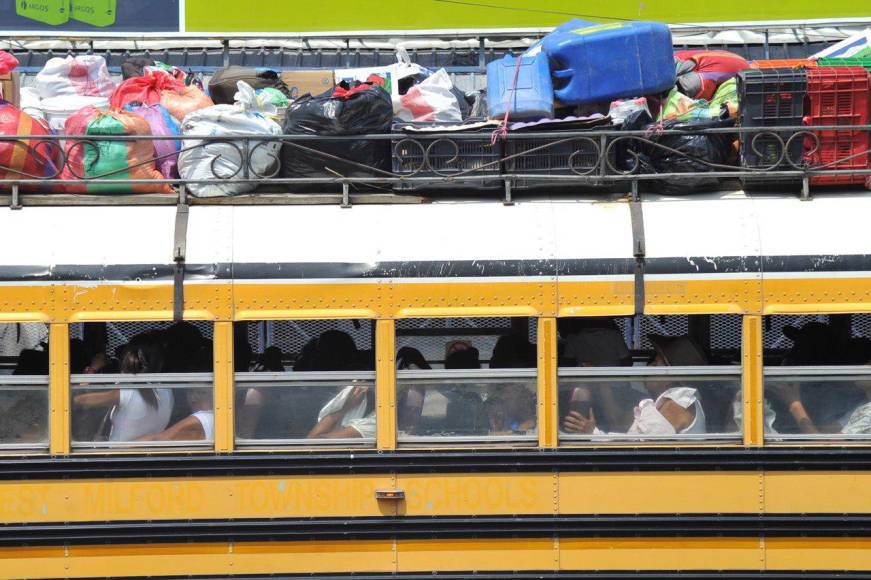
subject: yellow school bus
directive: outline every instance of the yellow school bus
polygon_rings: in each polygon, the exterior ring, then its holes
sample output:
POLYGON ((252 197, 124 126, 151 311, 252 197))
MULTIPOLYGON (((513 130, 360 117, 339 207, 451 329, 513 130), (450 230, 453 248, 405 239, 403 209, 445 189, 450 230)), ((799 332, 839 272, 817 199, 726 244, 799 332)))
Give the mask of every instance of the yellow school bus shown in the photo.
POLYGON ((0 414, 0 578, 189 577, 407 578, 862 577, 870 572, 871 434, 863 433, 864 391, 871 374, 860 354, 871 329, 870 194, 856 192, 819 194, 813 199, 735 191, 682 198, 648 195, 640 203, 611 197, 530 198, 508 205, 484 200, 372 205, 256 205, 198 202, 188 208, 184 260, 178 260, 177 206, 30 206, 0 213, 2 356, 0 414), (165 345, 159 364, 143 344, 165 345), (614 348, 591 355, 606 334, 614 348), (663 397, 664 386, 690 399, 663 397))

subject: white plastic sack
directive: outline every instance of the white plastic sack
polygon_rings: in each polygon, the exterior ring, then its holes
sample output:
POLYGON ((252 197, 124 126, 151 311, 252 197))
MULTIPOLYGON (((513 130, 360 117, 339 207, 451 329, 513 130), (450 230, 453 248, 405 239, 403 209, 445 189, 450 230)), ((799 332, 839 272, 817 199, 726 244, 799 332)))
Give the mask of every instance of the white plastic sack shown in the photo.
POLYGON ((426 78, 431 74, 429 70, 410 61, 410 57, 405 49, 400 47, 396 51, 397 63, 388 66, 350 69, 336 69, 335 74, 335 81, 337 85, 344 81, 357 81, 364 82, 372 75, 381 76, 385 81, 385 87, 391 95, 395 114, 402 110, 400 90, 401 81, 410 77, 426 78))
POLYGON ((405 95, 400 96, 400 107, 398 111, 394 108, 396 117, 403 121, 449 123, 454 122, 458 123, 462 122, 462 113, 456 97, 452 91, 453 85, 449 76, 445 69, 440 70, 417 85, 410 88, 405 95))
POLYGON ((32 117, 44 120, 46 119, 41 107, 41 99, 35 88, 31 87, 22 87, 20 91, 20 103, 19 108, 32 117))
MULTIPOLYGON (((202 184, 190 184, 189 189, 192 194, 199 197, 230 196, 253 191, 257 184, 232 182, 232 178, 241 179, 244 174, 242 156, 245 144, 240 140, 229 143, 193 141, 183 141, 184 150, 179 154, 178 165, 180 177, 187 180, 230 178, 226 183, 202 184)), ((265 117, 257 96, 250 86, 240 80, 238 84, 239 92, 235 95, 236 105, 217 105, 192 112, 185 117, 181 127, 183 135, 207 135, 219 137, 230 137, 244 135, 282 135, 281 127, 275 122, 265 117)), ((250 140, 249 178, 254 179, 271 176, 276 173, 280 143, 250 140)))
POLYGON ((42 99, 61 96, 75 96, 110 97, 116 87, 109 74, 104 58, 96 55, 84 55, 82 56, 50 59, 35 78, 35 86, 42 99))
POLYGON ((650 114, 646 97, 641 97, 634 99, 616 100, 610 104, 609 114, 614 124, 622 124, 627 117, 638 111, 646 111, 650 114))

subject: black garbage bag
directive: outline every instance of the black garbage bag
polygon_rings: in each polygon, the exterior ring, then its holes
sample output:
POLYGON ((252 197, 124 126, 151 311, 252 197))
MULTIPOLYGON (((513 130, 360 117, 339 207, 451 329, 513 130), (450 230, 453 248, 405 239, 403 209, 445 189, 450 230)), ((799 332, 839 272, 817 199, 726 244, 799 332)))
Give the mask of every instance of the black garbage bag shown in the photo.
MULTIPOLYGON (((732 133, 696 134, 690 132, 712 128, 735 127, 735 119, 705 120, 667 121, 661 125, 649 124, 640 128, 650 132, 645 141, 627 139, 618 154, 618 167, 625 172, 638 165, 637 173, 649 174, 664 173, 707 173, 723 170, 707 165, 735 165, 732 144, 738 135, 732 133), (660 130, 686 131, 688 134, 662 134, 660 130)), ((687 194, 716 188, 722 180, 714 177, 700 176, 675 180, 656 180, 651 183, 658 192, 675 195, 687 194)), ((624 123, 624 130, 639 130, 638 123, 644 120, 644 116, 635 116, 624 123)))
MULTIPOLYGON (((289 178, 311 177, 383 177, 390 170, 391 144, 389 140, 357 139, 350 140, 329 139, 333 137, 390 133, 393 117, 393 104, 390 96, 381 86, 365 83, 342 83, 338 88, 316 96, 307 95, 293 102, 287 110, 284 127, 285 135, 319 135, 320 139, 285 143, 282 148, 282 176, 289 178)), ((303 185, 293 187, 292 191, 340 191, 340 186, 303 185)))
POLYGON ((132 57, 127 59, 122 63, 121 68, 123 80, 127 80, 131 78, 144 76, 144 69, 149 66, 153 66, 157 63, 150 58, 144 57, 132 57))

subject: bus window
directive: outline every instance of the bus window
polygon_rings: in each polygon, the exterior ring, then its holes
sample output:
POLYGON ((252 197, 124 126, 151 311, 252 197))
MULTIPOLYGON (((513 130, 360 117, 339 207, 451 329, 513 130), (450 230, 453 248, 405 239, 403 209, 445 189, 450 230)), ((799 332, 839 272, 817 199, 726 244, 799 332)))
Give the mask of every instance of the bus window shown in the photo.
POLYGON ((75 324, 71 330, 71 362, 75 356, 78 362, 71 364, 71 430, 74 449, 212 446, 214 439, 213 371, 212 322, 149 323, 129 322, 75 324))
POLYGON ((535 320, 524 318, 470 318, 466 319, 410 319, 397 321, 397 391, 396 395, 398 443, 510 442, 537 441, 536 408, 537 386, 535 320))
POLYGON ((871 314, 846 315, 769 316, 765 318, 763 328, 765 398, 764 402, 766 441, 783 441, 808 439, 840 441, 871 438, 871 314))
POLYGON ((48 379, 49 360, 48 355, 48 326, 42 323, 0 323, 0 452, 9 451, 44 450, 48 448, 48 420, 49 412, 48 379))
POLYGON ((669 440, 681 441, 739 439, 742 431, 741 366, 741 317, 736 315, 711 316, 645 316, 622 318, 568 318, 559 320, 559 408, 561 440, 600 443, 640 440, 646 441, 669 440))
POLYGON ((241 446, 312 445, 316 444, 373 445, 375 440, 374 322, 370 320, 285 320, 235 323, 234 332, 235 390, 235 419, 237 443, 241 446))

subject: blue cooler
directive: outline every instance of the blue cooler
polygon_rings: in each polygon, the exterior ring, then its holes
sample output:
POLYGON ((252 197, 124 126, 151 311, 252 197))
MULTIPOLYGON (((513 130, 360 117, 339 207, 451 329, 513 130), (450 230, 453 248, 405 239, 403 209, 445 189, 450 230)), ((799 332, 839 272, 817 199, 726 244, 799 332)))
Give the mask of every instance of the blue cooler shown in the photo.
POLYGON ((510 108, 510 119, 534 121, 554 117, 554 101, 553 88, 547 55, 541 53, 536 56, 520 58, 520 70, 517 74, 517 58, 510 56, 490 63, 487 67, 487 95, 490 118, 501 119, 510 108), (512 91, 513 86, 516 72, 517 76, 516 90, 512 91))
POLYGON ((675 67, 671 33, 667 25, 653 22, 624 22, 580 27, 569 32, 563 28, 547 36, 542 43, 543 51, 550 57, 556 100, 568 105, 608 102, 620 98, 657 94, 671 89, 675 83, 675 67))

